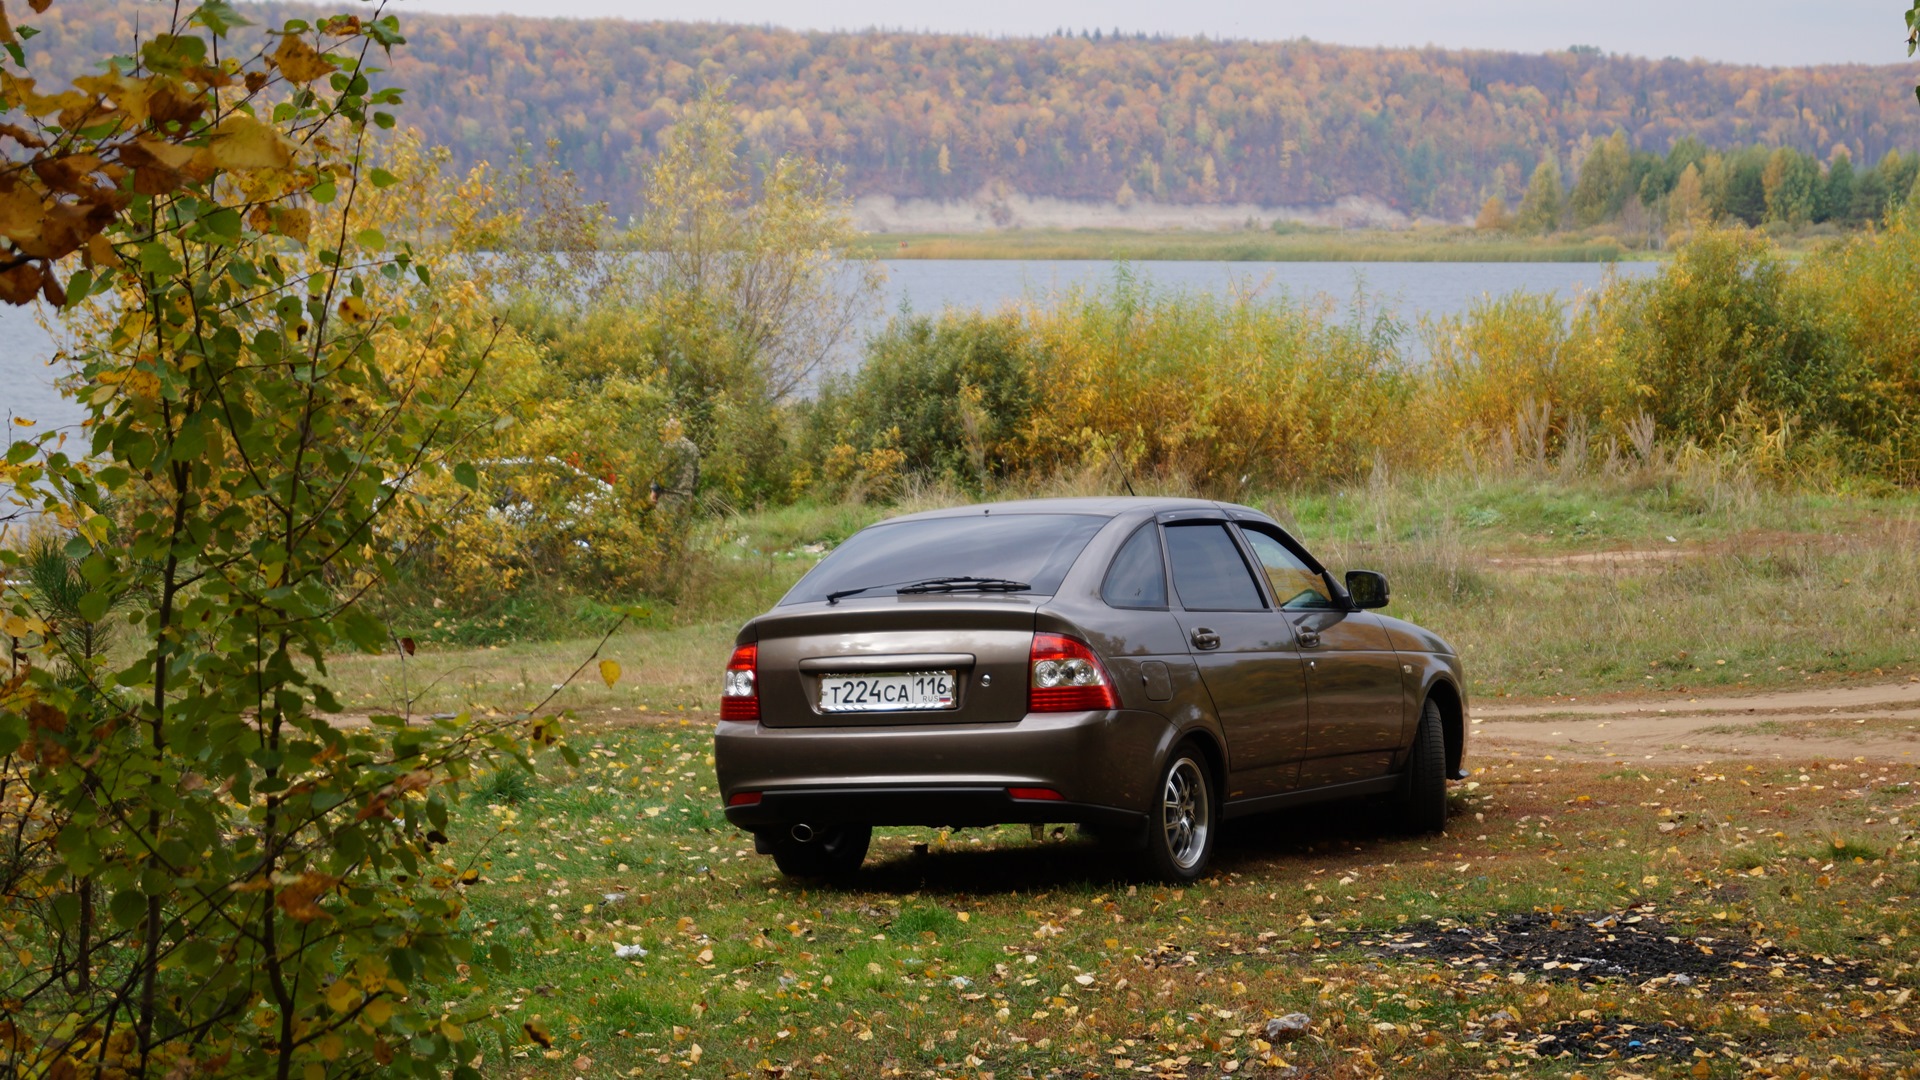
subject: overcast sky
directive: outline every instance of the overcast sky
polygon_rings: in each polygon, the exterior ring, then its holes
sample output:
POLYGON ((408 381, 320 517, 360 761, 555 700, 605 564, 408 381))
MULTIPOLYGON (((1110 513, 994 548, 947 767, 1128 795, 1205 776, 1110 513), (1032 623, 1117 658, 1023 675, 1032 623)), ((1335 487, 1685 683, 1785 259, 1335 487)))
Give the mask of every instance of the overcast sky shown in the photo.
POLYGON ((483 12, 549 16, 726 21, 816 29, 888 28, 1032 36, 1063 27, 1268 40, 1307 37, 1331 43, 1476 47, 1540 52, 1590 44, 1610 52, 1783 65, 1838 62, 1905 63, 1903 0, 1525 0, 1044 0, 967 0, 937 4, 850 0, 397 0, 399 11, 483 12))

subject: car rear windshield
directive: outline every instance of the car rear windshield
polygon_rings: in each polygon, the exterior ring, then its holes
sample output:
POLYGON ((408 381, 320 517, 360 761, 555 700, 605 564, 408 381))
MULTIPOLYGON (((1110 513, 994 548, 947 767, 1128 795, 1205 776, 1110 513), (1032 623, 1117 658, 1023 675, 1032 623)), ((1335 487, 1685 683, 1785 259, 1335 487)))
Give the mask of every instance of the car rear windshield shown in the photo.
POLYGON ((983 514, 976 516, 931 518, 874 525, 850 538, 812 570, 782 599, 781 606, 819 601, 838 591, 868 587, 859 597, 886 596, 901 586, 943 577, 999 578, 1029 584, 1031 593, 1052 595, 1081 551, 1108 519, 1096 516, 1072 514, 983 514))

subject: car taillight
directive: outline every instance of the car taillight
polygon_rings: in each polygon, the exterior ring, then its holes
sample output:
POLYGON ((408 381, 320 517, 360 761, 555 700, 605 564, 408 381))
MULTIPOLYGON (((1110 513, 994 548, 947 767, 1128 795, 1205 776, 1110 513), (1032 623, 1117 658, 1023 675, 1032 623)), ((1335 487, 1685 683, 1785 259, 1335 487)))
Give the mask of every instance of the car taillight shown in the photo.
POLYGON ((1100 661, 1086 644, 1071 637, 1048 633, 1034 635, 1030 655, 1029 712, 1061 712, 1117 709, 1118 702, 1110 679, 1100 661))
POLYGON ((757 644, 750 643, 737 646, 726 668, 720 714, 722 720, 757 721, 760 717, 757 683, 757 644))

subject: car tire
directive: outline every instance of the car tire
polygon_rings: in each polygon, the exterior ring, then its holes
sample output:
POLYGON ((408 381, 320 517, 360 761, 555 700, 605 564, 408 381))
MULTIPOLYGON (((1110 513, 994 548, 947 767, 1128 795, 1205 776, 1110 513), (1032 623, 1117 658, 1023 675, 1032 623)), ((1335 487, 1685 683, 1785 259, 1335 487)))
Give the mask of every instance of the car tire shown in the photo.
POLYGON ((1446 749, 1441 714, 1437 703, 1429 697, 1423 706, 1398 799, 1397 814, 1400 827, 1408 833, 1421 834, 1438 832, 1444 828, 1447 814, 1446 779, 1446 749))
POLYGON ((1209 761, 1194 742, 1184 742, 1174 748, 1159 771, 1153 790, 1153 806, 1146 839, 1146 870, 1153 878, 1173 882, 1193 882, 1205 873, 1210 861, 1219 821, 1219 802, 1209 761))
POLYGON ((780 871, 789 878, 812 878, 841 882, 854 876, 862 864, 871 843, 872 827, 868 825, 839 825, 820 828, 815 836, 805 842, 794 839, 789 828, 766 835, 766 844, 780 871))

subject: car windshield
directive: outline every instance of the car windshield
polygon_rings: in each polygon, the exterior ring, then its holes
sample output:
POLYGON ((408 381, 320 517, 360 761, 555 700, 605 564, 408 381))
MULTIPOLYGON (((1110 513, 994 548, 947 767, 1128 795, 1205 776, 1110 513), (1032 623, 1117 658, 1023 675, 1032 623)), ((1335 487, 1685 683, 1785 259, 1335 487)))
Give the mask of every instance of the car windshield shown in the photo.
POLYGON ((1108 520, 1102 517, 1073 514, 983 514, 976 516, 935 518, 877 524, 853 536, 812 570, 782 599, 781 606, 826 600, 833 594, 888 596, 901 587, 940 578, 983 578, 1026 583, 1034 594, 1053 594, 1088 541, 1108 520))

